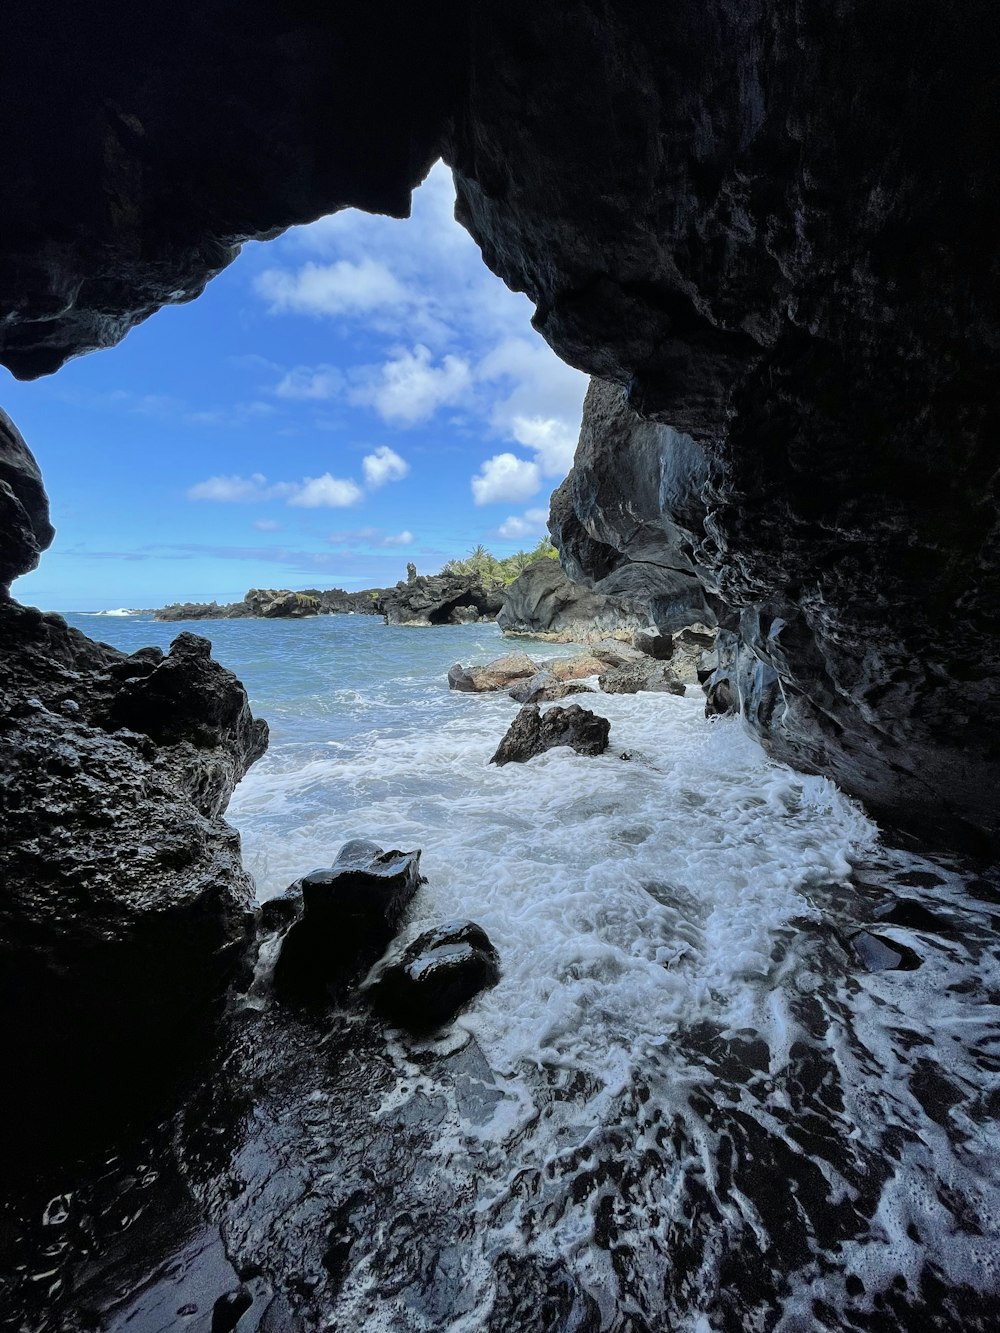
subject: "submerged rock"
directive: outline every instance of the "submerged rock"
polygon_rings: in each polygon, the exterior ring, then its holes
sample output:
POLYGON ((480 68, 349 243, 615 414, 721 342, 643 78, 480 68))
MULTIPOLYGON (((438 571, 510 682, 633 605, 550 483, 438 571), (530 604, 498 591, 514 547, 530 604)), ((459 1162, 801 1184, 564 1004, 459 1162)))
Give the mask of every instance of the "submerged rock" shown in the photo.
POLYGON ((543 715, 536 704, 528 703, 521 708, 490 761, 500 766, 510 762, 525 762, 536 755, 560 746, 569 746, 582 755, 597 756, 607 749, 611 725, 608 720, 576 705, 550 708, 543 715))
POLYGON ((305 875, 280 898, 284 911, 271 914, 276 920, 295 911, 297 897, 302 905, 284 937, 274 970, 274 989, 278 997, 317 1003, 363 976, 398 932, 404 913, 421 882, 419 867, 421 851, 385 851, 373 842, 357 838, 343 845, 331 867, 305 875))
POLYGON ((483 928, 471 921, 450 922, 423 933, 406 949, 400 958, 382 971, 371 988, 372 1006, 378 1014, 394 1025, 416 1032, 436 1029, 451 1019, 480 992, 495 985, 500 977, 500 957, 483 928))
POLYGON ((913 949, 893 939, 867 931, 862 931, 852 936, 852 944, 867 969, 872 972, 890 970, 914 970, 920 967, 921 959, 913 949))
POLYGON ((932 934, 949 934, 954 932, 954 925, 948 918, 929 909, 917 900, 911 899, 893 899, 876 907, 872 914, 875 919, 882 923, 896 925, 932 934))

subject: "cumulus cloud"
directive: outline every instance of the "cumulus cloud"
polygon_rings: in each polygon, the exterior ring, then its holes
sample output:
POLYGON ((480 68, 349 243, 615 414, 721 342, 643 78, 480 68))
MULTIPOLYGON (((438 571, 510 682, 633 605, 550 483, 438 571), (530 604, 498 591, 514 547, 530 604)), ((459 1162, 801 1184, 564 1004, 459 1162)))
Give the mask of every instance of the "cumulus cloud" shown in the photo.
POLYGON ((503 452, 483 462, 479 474, 471 479, 471 487, 475 503, 481 505, 503 501, 519 502, 527 500, 537 493, 541 485, 540 471, 536 463, 523 460, 508 452, 503 452))
POLYGON ((237 475, 211 477, 188 488, 187 498, 196 501, 213 501, 223 503, 253 503, 283 498, 290 505, 309 508, 328 507, 345 507, 355 503, 363 497, 363 490, 353 480, 335 478, 329 472, 318 478, 306 478, 301 482, 269 482, 263 474, 257 473, 244 477, 237 475))
POLYGON ((467 393, 472 379, 468 361, 447 353, 436 366, 430 349, 421 343, 409 350, 399 347, 383 365, 351 394, 352 402, 363 405, 372 405, 385 422, 407 427, 429 419, 442 405, 456 405, 467 393))
POLYGON ((561 479, 571 467, 580 422, 582 401, 587 382, 586 376, 558 360, 546 345, 519 337, 501 340, 476 366, 477 379, 493 387, 499 396, 494 399, 490 414, 491 426, 500 434, 534 450, 543 475, 561 479))
POLYGON ((256 473, 248 477, 237 475, 219 475, 211 477, 190 487, 187 492, 187 499, 214 501, 225 503, 247 503, 276 498, 275 486, 268 484, 265 475, 256 473))
POLYGON ((329 365, 321 365, 316 367, 300 366, 288 371, 279 382, 274 391, 278 397, 296 400, 325 400, 335 397, 344 386, 344 376, 337 367, 329 365))
POLYGON ((529 537, 539 539, 546 534, 548 514, 547 510, 540 508, 533 508, 528 510, 521 516, 511 515, 500 524, 498 530, 500 536, 512 540, 518 540, 529 537))
POLYGON ((353 480, 336 478, 328 472, 317 478, 306 478, 302 484, 288 499, 288 505, 307 508, 334 507, 347 507, 356 503, 363 497, 363 490, 353 480))
POLYGON ((259 274, 254 284, 256 290, 267 302, 272 313, 292 312, 313 315, 364 315, 374 311, 406 306, 412 302, 412 296, 385 264, 368 257, 362 257, 358 262, 342 259, 324 265, 308 262, 296 271, 269 269, 259 274))
POLYGON ((389 547, 410 545, 414 539, 413 533, 408 530, 404 530, 398 534, 384 537, 381 544, 389 547))
POLYGON ((282 524, 276 520, 270 519, 260 519, 255 521, 253 525, 257 530, 267 532, 272 532, 281 530, 282 524))
POLYGON ((569 427, 564 419, 515 416, 511 423, 511 435, 521 444, 534 450, 539 467, 544 475, 561 479, 566 475, 572 465, 577 441, 577 431, 569 427))
POLYGON ((390 481, 402 480, 409 472, 409 464, 398 454, 387 446, 379 446, 370 454, 365 456, 361 462, 366 482, 370 488, 377 488, 390 481))

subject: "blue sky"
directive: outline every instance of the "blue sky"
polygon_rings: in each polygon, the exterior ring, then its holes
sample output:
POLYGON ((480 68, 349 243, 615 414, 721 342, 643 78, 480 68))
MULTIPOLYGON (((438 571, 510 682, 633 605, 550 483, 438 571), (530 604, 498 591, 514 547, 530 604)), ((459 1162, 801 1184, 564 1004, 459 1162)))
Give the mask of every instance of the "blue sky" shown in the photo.
POLYGON ((395 583, 411 559, 427 573, 482 541, 499 555, 533 546, 544 533, 549 496, 572 462, 586 379, 562 363, 530 327, 531 302, 507 290, 486 268, 473 241, 454 219, 451 175, 440 163, 413 197, 413 216, 404 222, 349 211, 291 231, 269 244, 253 244, 192 304, 164 309, 129 334, 118 347, 77 359, 50 378, 21 385, 1 369, 0 399, 36 455, 48 487, 57 537, 37 571, 16 581, 12 592, 21 601, 60 611, 158 605, 174 600, 236 600, 251 586, 360 588, 395 583))

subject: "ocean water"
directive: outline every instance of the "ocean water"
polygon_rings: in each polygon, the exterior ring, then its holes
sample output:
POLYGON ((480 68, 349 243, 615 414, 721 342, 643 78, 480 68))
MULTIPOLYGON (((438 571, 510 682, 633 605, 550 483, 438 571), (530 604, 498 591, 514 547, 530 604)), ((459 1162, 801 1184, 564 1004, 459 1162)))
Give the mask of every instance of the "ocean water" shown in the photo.
MULTIPOLYGON (((389 1071, 370 1110, 404 1155, 417 1108, 435 1107, 435 1134, 418 1148, 469 1218, 453 1280, 454 1231, 437 1219, 411 1238, 437 1276, 399 1280, 395 1254, 371 1238, 336 1291, 315 1294, 317 1328, 331 1308, 351 1327, 480 1330, 515 1326, 498 1272, 510 1257, 580 1295, 550 1327, 607 1329, 883 1327, 878 1321, 926 1319, 919 1327, 990 1328, 986 1298, 997 1289, 1000 1008, 996 879, 944 858, 929 858, 886 845, 873 821, 830 782, 771 762, 734 719, 704 719, 701 694, 575 697, 611 720, 611 747, 596 759, 561 749, 499 770, 487 762, 518 708, 509 698, 449 692, 448 666, 487 661, 516 645, 541 660, 575 651, 564 645, 505 641, 493 625, 410 629, 363 617, 161 625, 144 618, 70 618, 72 623, 127 650, 191 629, 212 639, 215 655, 245 681, 255 712, 271 724, 271 748, 237 790, 229 811, 262 900, 331 860, 346 839, 366 836, 386 847, 421 848, 427 883, 413 903, 399 946, 442 919, 476 919, 502 954, 503 978, 434 1042, 386 1037, 389 1071), (916 971, 868 972, 851 939, 888 896, 922 902, 940 917, 941 930, 878 925, 879 934, 917 949, 916 971), (461 1051, 473 1101, 445 1070, 461 1051)), ((417 1213, 423 1197, 404 1171, 376 1234, 417 1213)), ((319 1176, 339 1217, 353 1198, 350 1169, 341 1159, 319 1176)), ((236 1210, 225 1221, 237 1247, 242 1223, 236 1210)), ((332 1097, 319 1083, 303 1103, 332 1097)))

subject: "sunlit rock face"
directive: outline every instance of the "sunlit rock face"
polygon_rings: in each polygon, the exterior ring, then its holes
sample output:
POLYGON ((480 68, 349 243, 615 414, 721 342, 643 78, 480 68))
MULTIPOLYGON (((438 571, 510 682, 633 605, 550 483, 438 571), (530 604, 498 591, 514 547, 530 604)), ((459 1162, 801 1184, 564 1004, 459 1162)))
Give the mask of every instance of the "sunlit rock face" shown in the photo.
MULTIPOLYGON (((714 610, 744 714, 775 754, 832 775, 888 818, 932 834, 977 841, 995 836, 997 609, 997 278, 997 26, 983 5, 943 6, 923 0, 892 13, 852 0, 833 9, 750 2, 436 5, 126 4, 121 0, 93 15, 77 6, 15 6, 3 15, 5 190, 0 256, 0 359, 21 377, 51 372, 70 355, 112 343, 163 303, 190 298, 233 257, 237 243, 348 205, 404 215, 411 190, 440 153, 456 171, 460 215, 497 273, 536 302, 536 327, 567 361, 622 388, 644 424, 617 423, 615 466, 644 516, 641 534, 586 509, 587 482, 561 494, 557 516, 570 569, 608 591, 637 591, 649 571, 664 580, 659 527, 682 558, 659 593, 664 625, 694 597, 702 624, 714 610), (684 453, 667 479, 647 472, 669 428, 679 433, 663 457, 684 453)), ((612 456, 595 429, 586 469, 607 488, 612 456)))

